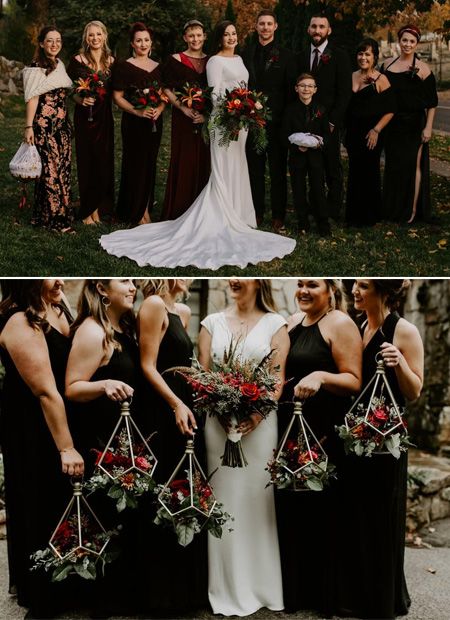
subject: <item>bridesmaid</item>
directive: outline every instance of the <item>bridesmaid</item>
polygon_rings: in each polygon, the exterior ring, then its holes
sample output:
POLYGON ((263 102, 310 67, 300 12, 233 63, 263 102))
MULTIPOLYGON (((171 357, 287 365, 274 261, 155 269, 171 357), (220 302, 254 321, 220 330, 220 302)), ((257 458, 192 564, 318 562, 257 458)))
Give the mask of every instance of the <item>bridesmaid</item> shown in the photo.
POLYGON ((381 132, 391 120, 396 107, 394 93, 386 76, 377 71, 376 66, 378 62, 379 50, 378 44, 373 38, 365 38, 357 47, 356 58, 359 69, 352 74, 352 96, 345 116, 345 146, 347 150, 349 167, 347 187, 346 210, 346 223, 355 226, 373 225, 381 219, 381 190, 380 159, 383 143, 381 132))
MULTIPOLYGON (((331 462, 337 467, 338 480, 331 483, 330 487, 320 492, 300 492, 278 491, 276 495, 285 606, 288 613, 303 609, 313 609, 327 617, 333 616, 335 605, 335 582, 340 560, 336 553, 338 538, 344 535, 338 529, 335 515, 340 504, 339 477, 343 456, 343 449, 334 428, 336 424, 340 424, 349 405, 349 396, 359 390, 361 385, 361 362, 362 346, 357 327, 346 313, 346 304, 341 282, 336 279, 298 279, 297 300, 299 311, 290 318, 288 327, 291 345, 286 364, 286 383, 281 400, 286 403, 295 397, 304 401, 303 411, 305 418, 327 453, 331 462)), ((285 406, 285 415, 281 414, 279 422, 280 436, 286 427, 292 412, 291 407, 285 406)))
POLYGON ((2 301, 0 305, 0 353, 5 372, 1 395, 0 435, 4 465, 9 576, 9 593, 17 595, 17 603, 30 609, 26 617, 39 618, 51 617, 74 605, 75 599, 81 603, 75 582, 51 583, 49 575, 40 571, 30 571, 30 555, 39 549, 45 548, 72 494, 68 476, 82 476, 84 468, 83 458, 75 448, 68 422, 63 398, 65 369, 70 348, 69 334, 71 317, 62 291, 63 281, 59 279, 2 280, 2 301))
POLYGON ((435 111, 438 104, 435 78, 428 65, 415 54, 421 35, 420 31, 415 25, 408 25, 401 28, 398 33, 400 55, 391 61, 385 61, 382 69, 389 79, 397 99, 397 112, 386 133, 385 146, 385 169, 383 191, 383 217, 390 220, 410 223, 416 219, 432 220, 431 211, 429 156, 429 142, 431 138, 435 111))
MULTIPOLYGON (((220 465, 227 433, 217 418, 207 417, 205 431, 209 474, 217 470, 211 482, 218 499, 235 519, 232 533, 220 540, 210 536, 208 542, 209 588, 209 600, 215 614, 246 616, 264 607, 272 611, 283 610, 282 581, 273 489, 269 484, 269 476, 265 468, 277 445, 277 417, 276 408, 264 420, 255 412, 242 421, 238 429, 242 434, 243 450, 248 460, 248 466, 236 469, 220 465)), ((246 279, 234 279, 229 280, 232 303, 224 312, 211 314, 203 320, 199 338, 199 360, 204 368, 210 368, 213 362, 220 363, 231 342, 235 342, 240 360, 258 363, 273 350, 272 372, 278 375, 280 388, 273 396, 278 400, 284 378, 284 367, 289 345, 285 319, 276 312, 270 280, 246 279)))
MULTIPOLYGON (((187 332, 191 312, 188 306, 178 302, 178 298, 188 292, 187 280, 182 279, 152 279, 146 281, 143 287, 144 300, 138 313, 139 341, 142 369, 148 382, 145 402, 151 403, 148 414, 157 433, 153 442, 159 461, 155 473, 158 483, 166 483, 184 452, 187 439, 197 431, 197 422, 192 411, 192 395, 184 380, 178 375, 163 371, 176 366, 190 366, 194 348, 187 332)), ((146 604, 143 610, 157 617, 173 614, 180 617, 191 611, 198 611, 207 607, 206 544, 206 535, 198 535, 185 549, 179 545, 173 532, 153 525, 147 517, 142 546, 155 567, 150 578, 151 595, 145 588, 146 604)), ((195 438, 196 454, 203 468, 204 454, 203 435, 199 432, 195 438)))
POLYGON ((101 218, 111 216, 114 203, 114 125, 111 102, 112 96, 110 74, 114 60, 108 45, 108 35, 105 25, 100 21, 91 21, 85 26, 82 38, 82 44, 79 54, 72 58, 68 67, 68 74, 74 80, 90 78, 100 73, 104 88, 96 97, 74 95, 76 103, 74 117, 75 137, 80 204, 79 215, 85 225, 99 223, 101 218))
POLYGON ((136 22, 130 28, 130 43, 133 50, 133 56, 124 61, 117 61, 114 66, 113 77, 113 101, 123 110, 121 127, 122 137, 122 157, 121 178, 117 210, 118 219, 135 225, 150 223, 150 213, 154 201, 157 157, 162 136, 162 113, 166 104, 162 103, 156 108, 136 109, 129 100, 139 90, 143 90, 151 86, 155 82, 161 85, 162 76, 159 64, 150 58, 152 47, 153 33, 143 22, 136 22))
POLYGON ((181 103, 173 91, 182 89, 187 84, 207 87, 206 70, 207 55, 202 51, 206 37, 203 24, 194 18, 186 23, 183 30, 183 38, 187 46, 186 51, 174 54, 168 58, 163 69, 167 95, 172 106, 171 155, 162 216, 162 220, 176 219, 189 208, 208 181, 210 170, 210 150, 203 140, 201 133, 201 123, 205 122, 205 116, 181 103))
POLYGON ((38 43, 32 65, 23 69, 24 93, 26 105, 26 117, 23 141, 35 145, 42 160, 42 175, 35 183, 35 188, 32 225, 59 232, 73 234, 73 210, 70 199, 71 183, 71 160, 72 148, 71 144, 72 130, 67 108, 68 89, 72 87, 72 81, 66 72, 63 62, 58 58, 62 48, 61 33, 52 26, 42 28, 38 36, 38 43))
MULTIPOLYGON (((403 452, 398 460, 389 454, 375 455, 371 458, 350 455, 346 457, 341 508, 344 517, 340 539, 345 549, 341 554, 340 588, 340 614, 347 616, 390 619, 407 614, 410 603, 404 572, 404 555, 407 487, 407 453, 403 452)), ((375 356, 380 351, 386 365, 386 375, 400 409, 406 401, 418 399, 422 388, 424 355, 422 340, 416 327, 398 315, 396 311, 409 285, 408 281, 392 279, 362 279, 354 281, 353 292, 355 309, 366 314, 366 318, 361 328, 364 346, 363 361, 363 388, 374 375, 376 368, 375 356)))
MULTIPOLYGON (((80 443, 86 462, 87 477, 93 474, 96 450, 103 450, 113 431, 120 415, 120 402, 133 397, 131 411, 133 418, 145 436, 148 432, 140 415, 137 390, 141 379, 138 348, 135 338, 133 306, 137 289, 131 279, 91 279, 85 281, 80 298, 77 318, 72 328, 73 341, 66 372, 66 396, 75 403, 74 412, 80 443)), ((111 614, 130 615, 138 612, 134 590, 147 560, 141 556, 138 541, 138 528, 142 519, 139 510, 125 512, 118 517, 112 500, 97 493, 92 497, 92 504, 101 521, 107 528, 116 526, 118 520, 123 526, 120 536, 121 553, 118 559, 106 568, 104 579, 96 583, 97 614, 111 614)))

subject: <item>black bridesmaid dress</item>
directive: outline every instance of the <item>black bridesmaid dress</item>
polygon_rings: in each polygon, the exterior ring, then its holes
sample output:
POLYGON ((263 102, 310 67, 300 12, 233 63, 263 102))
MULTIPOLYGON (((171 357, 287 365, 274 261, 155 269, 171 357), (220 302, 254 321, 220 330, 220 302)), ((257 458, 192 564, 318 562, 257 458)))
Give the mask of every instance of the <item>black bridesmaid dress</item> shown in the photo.
MULTIPOLYGON (((404 557, 406 518, 407 476, 407 453, 403 452, 398 460, 389 454, 375 455, 370 458, 353 455, 346 456, 342 477, 341 524, 341 550, 339 555, 341 567, 339 574, 339 615, 362 618, 391 619, 408 613, 410 602, 404 572, 404 557)), ((395 312, 386 317, 383 325, 375 334, 365 348, 363 356, 363 389, 373 376, 376 369, 375 357, 383 342, 392 342, 399 317, 395 312)), ((386 368, 386 375, 398 405, 402 407, 405 403, 393 368, 386 368)))
MULTIPOLYGON (((334 427, 342 422, 350 401, 348 397, 338 396, 321 389, 316 395, 304 401, 303 409, 304 417, 323 446, 331 461, 337 468, 338 480, 333 480, 328 488, 320 492, 308 491, 297 492, 282 490, 276 492, 277 515, 283 578, 283 593, 286 612, 292 612, 302 609, 313 609, 328 617, 333 615, 335 602, 335 574, 338 569, 336 551, 337 540, 340 535, 335 517, 340 500, 340 468, 344 455, 342 446, 334 427)), ((317 323, 307 326, 299 324, 289 332, 291 345, 286 364, 286 384, 281 400, 281 410, 279 416, 280 438, 288 423, 293 409, 286 402, 292 400, 294 387, 302 378, 315 371, 338 372, 331 350, 320 332, 320 319, 317 323)))
POLYGON ((421 186, 415 219, 428 220, 431 216, 430 175, 429 143, 422 144, 421 134, 426 122, 426 110, 438 106, 435 76, 431 73, 423 81, 416 72, 415 61, 411 70, 398 73, 389 70, 390 65, 384 71, 391 84, 397 98, 397 112, 386 129, 385 144, 385 169, 383 185, 383 203, 382 212, 383 218, 392 221, 407 222, 412 214, 415 189, 417 155, 420 147, 422 145, 421 167, 421 186))
MULTIPOLYGON (((146 599, 143 603, 144 611, 159 618, 170 614, 182 617, 186 613, 204 609, 208 606, 207 587, 207 541, 206 532, 196 535, 191 543, 184 548, 178 544, 175 534, 170 530, 154 525, 152 521, 155 514, 153 510, 143 542, 143 547, 148 557, 149 570, 146 576, 149 585, 143 591, 146 599)), ((149 385, 146 397, 146 401, 154 428, 157 432, 152 442, 158 461, 155 476, 158 483, 165 483, 168 479, 183 455, 186 445, 186 437, 182 435, 176 426, 174 413, 168 404, 149 385)), ((175 366, 192 366, 193 345, 178 315, 168 311, 169 324, 160 344, 156 367, 160 373, 175 366)), ((169 386, 188 406, 192 407, 192 396, 189 387, 180 375, 170 372, 163 375, 169 386)), ((205 472, 205 452, 203 432, 199 431, 195 439, 195 453, 205 472)))
POLYGON ((377 92, 376 81, 356 92, 353 92, 345 117, 345 126, 346 130, 344 144, 347 150, 349 161, 346 202, 346 222, 353 226, 372 226, 381 219, 381 206, 382 198, 381 187, 380 158, 384 140, 384 130, 379 136, 376 147, 370 151, 367 146, 367 134, 386 113, 395 112, 396 107, 394 91, 391 87, 382 92, 377 92))
MULTIPOLYGON (((5 369, 1 403, 0 430, 0 440, 4 462, 5 488, 9 574, 9 592, 17 594, 17 601, 20 606, 29 607, 33 617, 47 618, 73 606, 75 600, 79 606, 83 604, 80 581, 75 579, 57 583, 50 583, 50 575, 42 571, 30 571, 30 555, 39 549, 46 548, 50 538, 70 499, 72 492, 69 477, 62 473, 60 456, 47 425, 39 400, 22 379, 7 351, 0 348, 1 359, 5 369)), ((71 344, 70 339, 51 326, 45 335, 51 366, 59 393, 64 395, 65 371, 71 344)), ((8 317, 3 322, 2 327, 7 323, 8 317)))

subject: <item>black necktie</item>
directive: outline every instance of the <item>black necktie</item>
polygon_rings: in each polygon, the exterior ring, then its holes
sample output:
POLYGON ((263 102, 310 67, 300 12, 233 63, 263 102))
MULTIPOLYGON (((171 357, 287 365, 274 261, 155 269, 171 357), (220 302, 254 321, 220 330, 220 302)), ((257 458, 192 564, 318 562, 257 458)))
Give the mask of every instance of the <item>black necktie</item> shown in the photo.
POLYGON ((316 49, 314 49, 314 56, 311 68, 311 72, 314 73, 317 69, 319 61, 319 51, 316 47, 316 49))

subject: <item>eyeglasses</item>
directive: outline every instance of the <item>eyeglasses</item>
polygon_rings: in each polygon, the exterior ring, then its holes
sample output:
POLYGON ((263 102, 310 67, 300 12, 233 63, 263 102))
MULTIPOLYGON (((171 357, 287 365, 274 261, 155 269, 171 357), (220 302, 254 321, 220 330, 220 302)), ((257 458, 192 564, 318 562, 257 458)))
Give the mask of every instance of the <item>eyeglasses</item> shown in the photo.
POLYGON ((316 85, 314 84, 305 84, 299 83, 301 84, 297 84, 298 87, 302 89, 312 89, 316 88, 316 85))

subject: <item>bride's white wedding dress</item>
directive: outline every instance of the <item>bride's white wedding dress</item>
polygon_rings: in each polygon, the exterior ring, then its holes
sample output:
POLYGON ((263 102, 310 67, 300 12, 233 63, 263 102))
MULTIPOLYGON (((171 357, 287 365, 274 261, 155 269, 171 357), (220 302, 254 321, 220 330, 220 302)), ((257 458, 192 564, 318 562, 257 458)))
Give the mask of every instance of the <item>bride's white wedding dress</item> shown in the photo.
MULTIPOLYGON (((274 410, 250 433, 242 438, 242 447, 248 463, 247 467, 239 468, 221 467, 221 457, 224 451, 226 434, 216 417, 208 417, 205 424, 205 436, 209 474, 217 469, 211 480, 215 495, 226 511, 234 516, 233 532, 224 531, 222 540, 208 535, 209 599, 214 613, 243 616, 249 615, 264 607, 274 611, 283 610, 283 597, 281 567, 274 500, 273 486, 267 486, 270 478, 265 468, 277 446, 277 415, 274 410)), ((259 362, 270 352, 272 337, 287 322, 277 313, 266 313, 238 344, 238 353, 241 358, 259 362)), ((224 351, 228 349, 233 335, 229 328, 225 314, 221 312, 207 316, 201 323, 211 335, 211 358, 218 363, 222 360, 224 351)))
MULTIPOLYGON (((245 150, 247 131, 241 130, 237 141, 231 143, 227 148, 218 146, 217 130, 211 137, 211 176, 206 186, 188 210, 176 220, 147 224, 131 229, 116 231, 100 238, 100 244, 110 254, 120 257, 125 256, 135 261, 140 266, 168 267, 172 268, 191 265, 202 269, 217 269, 224 265, 235 265, 243 268, 248 264, 280 258, 293 251, 296 244, 295 240, 271 233, 255 230, 256 220, 252 199, 245 150)), ((213 87, 213 98, 249 79, 248 72, 239 56, 230 57, 214 56, 207 63, 208 84, 213 87)))

